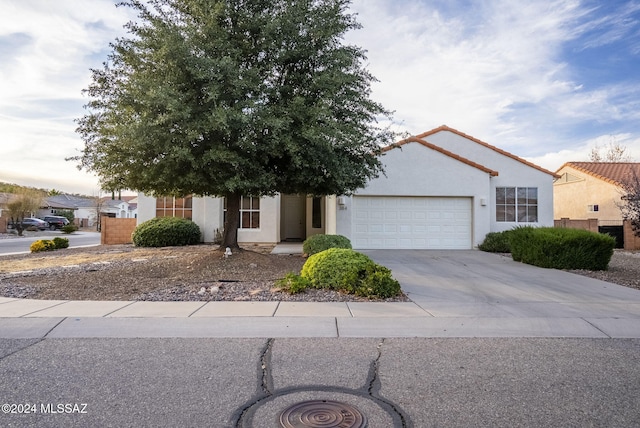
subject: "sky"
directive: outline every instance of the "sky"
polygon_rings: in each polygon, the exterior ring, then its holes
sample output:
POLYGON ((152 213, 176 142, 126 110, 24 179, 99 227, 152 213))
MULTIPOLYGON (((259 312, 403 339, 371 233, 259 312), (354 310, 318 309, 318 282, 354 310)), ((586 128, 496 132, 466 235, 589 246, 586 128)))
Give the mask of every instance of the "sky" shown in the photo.
MULTIPOLYGON (((444 124, 553 171, 567 161, 588 161, 591 149, 616 144, 624 146, 632 160, 640 162, 640 0, 353 0, 349 11, 356 14, 362 28, 346 35, 346 42, 367 50, 367 68, 378 80, 372 87, 372 98, 394 112, 394 129, 416 135, 444 124)), ((109 43, 126 34, 123 25, 136 16, 129 9, 115 6, 116 0, 0 0, 0 181, 88 195, 101 195, 98 179, 65 159, 79 154, 83 146, 74 120, 83 116, 88 98, 81 92, 90 84, 90 69, 101 68, 111 50, 109 43)))

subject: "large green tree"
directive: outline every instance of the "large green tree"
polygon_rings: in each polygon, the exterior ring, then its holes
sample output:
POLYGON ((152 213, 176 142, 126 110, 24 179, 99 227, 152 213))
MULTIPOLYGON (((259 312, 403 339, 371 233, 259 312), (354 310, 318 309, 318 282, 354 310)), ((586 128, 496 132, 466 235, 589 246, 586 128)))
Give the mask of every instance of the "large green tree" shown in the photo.
POLYGON ((393 135, 380 123, 391 115, 383 106, 370 99, 373 76, 365 69, 365 50, 345 43, 344 34, 360 26, 348 11, 349 0, 133 0, 120 5, 135 9, 139 19, 126 25, 128 35, 113 42, 111 55, 102 69, 92 70, 92 82, 86 91, 89 96, 86 115, 78 120, 78 130, 85 144, 81 155, 74 158, 80 166, 98 174, 104 189, 126 188, 156 195, 193 195, 226 197, 228 206, 222 246, 236 247, 241 195, 264 196, 285 193, 299 193, 317 196, 350 193, 381 173, 380 146, 392 142, 393 135))

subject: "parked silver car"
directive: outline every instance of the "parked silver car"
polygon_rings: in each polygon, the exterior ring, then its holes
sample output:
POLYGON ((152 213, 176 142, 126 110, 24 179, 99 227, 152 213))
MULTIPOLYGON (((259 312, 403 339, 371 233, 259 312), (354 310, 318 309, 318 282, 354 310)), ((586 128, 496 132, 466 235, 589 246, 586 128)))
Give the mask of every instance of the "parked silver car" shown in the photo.
POLYGON ((45 221, 37 218, 24 218, 22 221, 23 228, 26 229, 31 228, 35 228, 41 230, 45 230, 49 228, 49 224, 45 221))

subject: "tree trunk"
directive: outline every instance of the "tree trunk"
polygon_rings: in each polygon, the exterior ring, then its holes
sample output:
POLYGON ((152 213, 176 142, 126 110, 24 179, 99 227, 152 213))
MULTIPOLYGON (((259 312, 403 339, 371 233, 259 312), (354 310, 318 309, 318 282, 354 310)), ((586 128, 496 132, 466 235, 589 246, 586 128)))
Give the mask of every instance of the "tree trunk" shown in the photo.
POLYGON ((16 217, 15 221, 11 216, 10 219, 19 236, 23 236, 24 227, 23 226, 22 221, 24 217, 24 216, 21 218, 16 217))
POLYGON ((225 195, 227 209, 221 246, 222 251, 228 247, 234 250, 239 248, 237 237, 240 218, 240 214, 239 212, 242 195, 235 193, 225 195))

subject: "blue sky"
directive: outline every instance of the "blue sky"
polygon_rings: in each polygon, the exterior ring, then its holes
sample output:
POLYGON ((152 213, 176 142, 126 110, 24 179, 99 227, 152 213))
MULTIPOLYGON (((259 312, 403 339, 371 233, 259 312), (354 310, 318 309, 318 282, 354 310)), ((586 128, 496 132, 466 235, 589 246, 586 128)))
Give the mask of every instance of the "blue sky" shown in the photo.
MULTIPOLYGON (((380 81, 373 86, 373 98, 395 112, 395 128, 417 134, 445 124, 554 171, 566 161, 585 161, 594 145, 622 144, 635 161, 640 161, 640 0, 623 1, 567 0, 353 0, 352 8, 364 28, 348 35, 347 40, 368 50, 368 68, 380 81)), ((76 133, 74 119, 83 116, 86 100, 81 91, 89 85, 90 68, 99 68, 109 52, 109 42, 124 34, 123 24, 134 17, 126 8, 116 8, 113 0, 0 0, 3 12, 0 18, 0 180, 91 195, 100 193, 97 179, 63 160, 82 149, 82 142, 76 133)))

